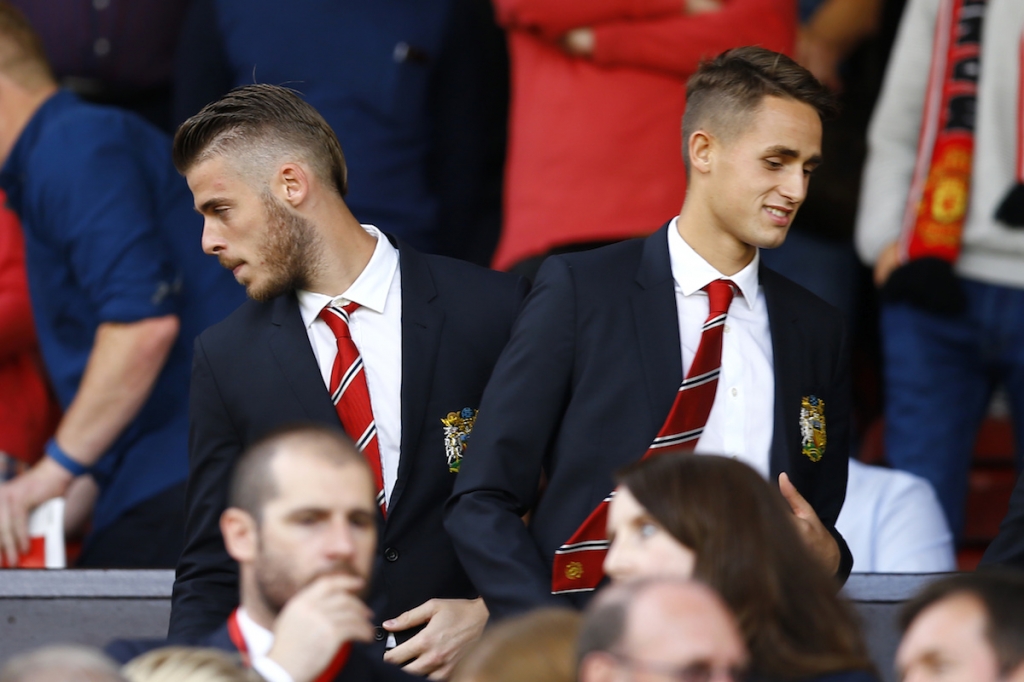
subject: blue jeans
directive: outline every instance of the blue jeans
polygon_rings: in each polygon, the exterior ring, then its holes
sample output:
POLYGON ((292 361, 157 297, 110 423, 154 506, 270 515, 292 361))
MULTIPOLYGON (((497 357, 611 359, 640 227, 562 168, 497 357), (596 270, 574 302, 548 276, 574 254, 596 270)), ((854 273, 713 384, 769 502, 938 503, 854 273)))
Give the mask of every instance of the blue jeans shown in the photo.
POLYGON ((894 467, 918 474, 933 483, 954 535, 961 536, 971 456, 978 428, 985 415, 994 388, 1001 383, 1006 389, 1015 426, 1015 449, 1018 465, 1024 452, 1024 290, 961 279, 968 302, 967 312, 955 317, 936 316, 905 304, 882 304, 881 316, 886 422, 885 446, 888 459, 894 467))

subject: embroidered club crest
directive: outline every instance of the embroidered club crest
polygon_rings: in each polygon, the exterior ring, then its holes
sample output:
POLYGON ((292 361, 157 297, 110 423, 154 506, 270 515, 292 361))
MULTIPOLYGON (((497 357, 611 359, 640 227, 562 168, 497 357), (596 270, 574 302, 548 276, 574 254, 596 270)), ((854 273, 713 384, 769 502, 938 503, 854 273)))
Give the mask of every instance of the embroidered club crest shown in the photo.
POLYGON ((450 473, 458 473, 461 463, 478 411, 467 407, 458 412, 451 412, 445 417, 441 419, 444 429, 445 452, 450 473))
POLYGON ((812 394, 802 398, 800 422, 802 445, 802 453, 813 462, 818 462, 825 452, 827 440, 826 433, 826 422, 824 412, 825 406, 823 401, 812 394))

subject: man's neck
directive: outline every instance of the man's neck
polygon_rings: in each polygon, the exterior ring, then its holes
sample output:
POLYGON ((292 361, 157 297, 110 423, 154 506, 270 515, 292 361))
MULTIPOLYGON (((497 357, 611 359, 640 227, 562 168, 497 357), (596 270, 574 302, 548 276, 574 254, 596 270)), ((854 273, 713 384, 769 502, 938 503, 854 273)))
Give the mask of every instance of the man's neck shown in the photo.
POLYGON ((733 276, 751 263, 757 251, 756 247, 742 242, 717 225, 717 218, 708 211, 702 202, 691 199, 688 194, 688 199, 684 204, 677 220, 677 229, 683 240, 700 256, 722 274, 726 276, 733 276))
POLYGON ((5 163, 28 123, 43 104, 59 90, 55 84, 29 90, 17 84, 8 77, 0 75, 0 145, 0 160, 5 163))
POLYGON ((340 295, 352 285, 369 263, 377 244, 376 238, 365 230, 340 198, 336 201, 328 201, 314 210, 317 215, 313 218, 322 227, 319 231, 324 252, 320 261, 320 266, 308 284, 309 290, 331 296, 340 295))

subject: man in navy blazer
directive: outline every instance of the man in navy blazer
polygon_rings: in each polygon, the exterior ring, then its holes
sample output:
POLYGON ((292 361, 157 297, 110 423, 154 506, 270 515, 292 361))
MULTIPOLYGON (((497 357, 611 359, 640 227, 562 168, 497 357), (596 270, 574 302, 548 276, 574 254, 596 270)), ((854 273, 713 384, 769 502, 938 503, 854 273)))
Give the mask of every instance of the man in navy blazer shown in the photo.
POLYGON ((719 383, 696 451, 736 456, 778 483, 794 511, 794 521, 829 571, 846 577, 853 561, 834 525, 845 495, 849 433, 849 373, 840 314, 811 293, 759 264, 758 248, 779 246, 807 190, 809 175, 820 161, 821 118, 831 110, 831 96, 811 75, 786 57, 760 48, 739 48, 703 65, 688 85, 683 149, 691 183, 680 215, 649 237, 581 253, 548 258, 542 268, 484 395, 474 435, 446 512, 446 523, 460 558, 496 618, 541 605, 584 605, 591 593, 584 583, 584 562, 571 560, 559 574, 554 556, 613 488, 613 472, 643 457, 665 422, 700 339, 710 305, 701 288, 716 279, 729 278, 738 292, 727 311, 719 383))
POLYGON ((486 382, 508 335, 527 287, 516 278, 445 258, 420 254, 369 226, 359 224, 343 202, 348 177, 338 139, 315 110, 292 92, 275 86, 255 85, 236 89, 183 124, 175 137, 175 162, 192 189, 197 210, 205 216, 203 248, 233 272, 253 300, 197 338, 191 389, 190 473, 187 500, 186 545, 177 569, 170 628, 171 637, 196 636, 219 625, 237 601, 236 569, 225 551, 218 526, 232 464, 247 445, 279 425, 300 421, 339 425, 339 416, 328 390, 338 345, 332 330, 321 317, 326 306, 360 304, 350 315, 351 338, 359 352, 376 426, 387 511, 369 603, 375 613, 380 650, 394 636, 385 658, 421 674, 448 671, 463 645, 480 634, 487 611, 461 566, 442 525, 442 512, 486 382))

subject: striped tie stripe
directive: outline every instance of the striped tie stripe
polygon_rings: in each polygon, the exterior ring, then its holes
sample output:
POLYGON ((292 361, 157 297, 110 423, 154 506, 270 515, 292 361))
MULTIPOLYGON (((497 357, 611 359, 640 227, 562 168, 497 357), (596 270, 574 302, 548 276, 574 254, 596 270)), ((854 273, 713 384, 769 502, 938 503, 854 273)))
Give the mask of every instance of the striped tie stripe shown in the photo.
POLYGON ((350 326, 351 315, 359 304, 351 303, 344 307, 329 305, 322 309, 319 316, 331 329, 337 340, 337 355, 333 364, 329 388, 330 396, 343 427, 358 449, 364 455, 373 475, 377 491, 376 500, 382 514, 387 515, 387 509, 378 434, 370 400, 363 361, 352 339, 350 326))

